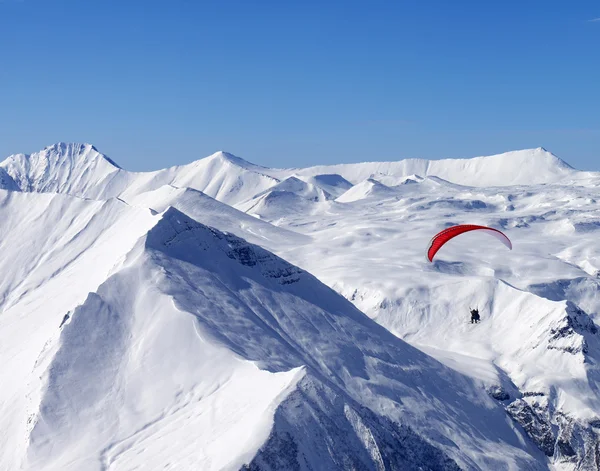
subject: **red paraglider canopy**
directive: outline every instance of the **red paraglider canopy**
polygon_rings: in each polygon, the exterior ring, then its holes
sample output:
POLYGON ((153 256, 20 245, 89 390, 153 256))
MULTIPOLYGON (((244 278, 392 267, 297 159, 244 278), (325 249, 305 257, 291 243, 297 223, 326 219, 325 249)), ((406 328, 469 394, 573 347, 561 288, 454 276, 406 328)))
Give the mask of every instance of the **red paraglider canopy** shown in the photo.
POLYGON ((433 262, 433 258, 443 245, 453 238, 466 232, 477 230, 483 231, 495 237, 503 243, 507 247, 512 250, 512 244, 508 237, 500 231, 496 229, 484 226, 474 225, 456 225, 443 230, 433 237, 429 245, 427 255, 430 262, 433 262))

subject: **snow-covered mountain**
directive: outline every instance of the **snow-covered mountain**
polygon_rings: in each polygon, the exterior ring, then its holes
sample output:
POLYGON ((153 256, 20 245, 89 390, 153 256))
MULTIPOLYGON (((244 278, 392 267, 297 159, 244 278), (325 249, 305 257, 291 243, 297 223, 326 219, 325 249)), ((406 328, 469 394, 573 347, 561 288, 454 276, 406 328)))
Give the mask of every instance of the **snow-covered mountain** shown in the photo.
POLYGON ((390 188, 378 181, 372 178, 370 178, 353 186, 336 199, 337 202, 348 203, 368 198, 385 198, 386 196, 393 197, 395 192, 390 188))
POLYGON ((28 192, 49 192, 66 193, 93 198, 100 198, 117 194, 129 184, 125 173, 112 160, 101 154, 92 146, 88 144, 72 144, 60 143, 48 147, 39 152, 30 155, 20 154, 12 155, 0 164, 0 168, 9 175, 20 190, 28 192))
POLYGON ((413 175, 438 177, 459 184, 486 187, 549 183, 571 178, 579 174, 567 164, 543 148, 512 152, 488 157, 439 160, 408 159, 397 162, 379 162, 312 167, 304 169, 270 169, 252 164, 225 152, 219 152, 189 164, 152 172, 129 172, 120 168, 110 159, 88 144, 73 144, 59 143, 31 155, 19 154, 11 156, 0 164, 0 184, 7 189, 14 189, 14 184, 22 191, 57 192, 100 199, 122 196, 129 196, 157 189, 165 185, 195 189, 228 204, 241 203, 275 187, 281 182, 287 191, 288 186, 298 186, 298 181, 304 181, 309 188, 301 192, 323 193, 337 197, 354 185, 372 178, 388 186, 395 186, 413 175))
POLYGON ((294 247, 308 242, 311 237, 278 227, 242 212, 226 204, 220 202, 199 191, 188 188, 178 188, 171 185, 166 185, 154 190, 126 198, 126 202, 131 205, 142 208, 149 208, 157 212, 163 212, 172 206, 206 225, 217 227, 224 231, 241 235, 248 241, 261 245, 268 245, 273 241, 277 241, 277 243, 294 247))
POLYGON ((354 185, 339 175, 335 174, 320 174, 318 175, 306 177, 300 176, 299 178, 308 183, 323 190, 326 193, 335 197, 339 196, 354 185))
MULTIPOLYGON (((346 463, 375 468, 382 463, 393 469, 415 468, 427 462, 432 469, 455 469, 459 466, 522 466, 536 468, 535 452, 506 422, 502 408, 484 395, 478 398, 481 385, 446 367, 386 331, 308 273, 243 240, 200 224, 173 208, 157 214, 113 200, 104 203, 51 194, 4 193, 3 211, 13 217, 29 206, 39 208, 44 217, 38 217, 8 264, 23 268, 22 283, 2 282, 4 297, 1 335, 3 370, 2 409, 4 453, 0 465, 4 469, 129 469, 136 466, 158 469, 173 462, 184 468, 236 469, 245 464, 271 470, 273 453, 288 466, 340 468, 346 463), (45 246, 36 245, 58 210, 67 228, 53 227, 45 246), (459 452, 448 443, 458 443, 460 449, 471 447, 475 436, 479 451, 459 452), (287 455, 281 456, 280 440, 286 442, 287 455), (498 448, 497 434, 506 441, 498 448), (474 425, 465 426, 465 414, 474 425), (307 425, 314 433, 306 436, 307 425)), ((3 233, 9 241, 23 232, 3 233)))
MULTIPOLYGON (((321 214, 308 214, 296 221, 293 229, 314 237, 310 247, 304 246, 281 252, 284 257, 311 271, 391 332, 454 369, 484 382, 487 389, 506 405, 507 413, 521 425, 557 469, 597 469, 600 461, 598 457, 600 361, 600 337, 597 324, 600 317, 597 242, 600 213, 598 209, 598 175, 573 173, 566 182, 489 188, 469 187, 431 176, 417 183, 389 187, 379 195, 354 198, 321 214), (448 244, 433 265, 424 258, 429 239, 444 227, 463 223, 485 224, 505 231, 514 243, 513 251, 476 234, 466 234, 448 244), (469 308, 478 306, 483 314, 484 323, 474 326, 468 324, 469 308)), ((364 184, 357 184, 358 197, 364 195, 364 184)))
MULTIPOLYGON (((372 162, 313 167, 296 171, 300 175, 316 175, 324 173, 336 173, 355 183, 371 178, 381 181, 383 177, 400 179, 412 175, 428 176, 433 175, 459 184, 483 187, 556 182, 571 175, 574 171, 569 165, 543 148, 538 148, 512 152, 491 156, 462 159, 430 160, 418 159, 408 159, 395 162, 372 162)), ((385 185, 391 185, 388 180, 385 185)))
POLYGON ((218 152, 210 156, 187 165, 174 167, 154 172, 128 172, 118 167, 112 160, 100 153, 90 144, 74 144, 58 143, 32 155, 19 154, 11 156, 1 163, 0 167, 15 183, 21 191, 32 192, 59 192, 87 198, 106 199, 119 196, 128 197, 144 192, 155 190, 165 185, 171 185, 198 190, 221 201, 231 204, 247 199, 277 183, 276 179, 261 173, 259 168, 225 152, 218 152))
POLYGON ((0 164, 1 266, 0 295, 0 424, 0 469, 301 469, 598 469, 600 465, 600 312, 597 243, 600 174, 578 172, 542 148, 474 159, 355 164, 284 170, 263 168, 222 152, 186 165, 147 173, 126 172, 90 145, 58 144, 33 155, 13 155, 0 164), (433 233, 458 222, 485 224, 503 230, 513 240, 513 252, 479 234, 466 234, 446 245, 432 265, 423 254, 433 233), (468 309, 477 305, 483 315, 481 324, 468 324, 468 309))
POLYGON ((234 205, 239 210, 257 217, 268 220, 279 225, 285 219, 289 225, 296 214, 304 214, 315 211, 327 206, 327 201, 334 199, 333 195, 327 192, 315 184, 309 183, 292 176, 285 179, 268 189, 243 202, 234 205))

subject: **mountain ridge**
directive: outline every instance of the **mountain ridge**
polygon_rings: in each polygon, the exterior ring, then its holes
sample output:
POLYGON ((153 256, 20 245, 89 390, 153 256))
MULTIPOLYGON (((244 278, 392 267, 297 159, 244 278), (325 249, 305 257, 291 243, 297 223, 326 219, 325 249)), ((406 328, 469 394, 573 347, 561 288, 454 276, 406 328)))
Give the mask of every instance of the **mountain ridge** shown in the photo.
MULTIPOLYGON (((148 172, 132 172, 125 170, 90 144, 59 143, 32 154, 15 154, 4 160, 0 166, 22 191, 55 191, 79 194, 86 192, 94 197, 110 197, 133 191, 147 191, 166 184, 178 186, 190 186, 222 201, 238 203, 248 199, 290 177, 305 178, 318 185, 319 177, 335 174, 355 184, 370 178, 384 177, 387 185, 400 184, 404 178, 413 175, 436 176, 458 184, 473 186, 505 186, 534 183, 550 183, 579 173, 567 163, 543 148, 527 149, 489 156, 460 159, 408 159, 384 162, 368 162, 297 168, 272 169, 254 164, 227 152, 219 151, 209 156, 186 164, 148 172), (252 187, 237 196, 240 175, 248 172, 255 177, 243 181, 254 180, 252 187), (224 175, 233 173, 239 176, 229 177, 230 182, 224 175), (103 185, 109 189, 101 190, 93 187, 103 185), (79 179, 69 185, 68 179, 79 179), (233 166, 234 171, 227 166, 233 166)), ((321 189, 328 191, 325 184, 321 189)))
POLYGON ((197 222, 172 207, 153 217, 120 264, 83 301, 61 316, 30 374, 25 444, 12 448, 25 469, 84 469, 128 468, 143 463, 154 468, 173 461, 206 469, 237 469, 245 462, 250 469, 279 469, 271 458, 274 450, 285 463, 333 468, 350 463, 377 470, 383 462, 391 469, 418 469, 436 463, 443 469, 455 470, 459 467, 518 466, 522 469, 544 469, 535 459, 536 452, 505 419, 503 410, 489 397, 479 395, 480 385, 446 367, 389 333, 316 278, 260 247, 197 222), (188 439, 195 428, 200 448, 188 439), (321 431, 307 436, 305 424, 321 431), (284 456, 280 440, 289 443, 284 456), (491 448, 505 453, 490 456, 491 448))
POLYGON ((187 165, 143 173, 127 172, 95 157, 96 148, 57 145, 30 162, 24 158, 0 179, 23 187, 0 190, 2 248, 0 290, 0 382, 7 385, 0 390, 1 446, 14 452, 0 458, 0 467, 65 468, 130 469, 145 459, 148 466, 165 465, 175 455, 178 466, 260 470, 298 467, 416 468, 435 462, 437 468, 593 470, 597 468, 600 339, 597 326, 600 259, 595 248, 600 219, 597 209, 599 175, 581 174, 542 148, 475 160, 354 164, 293 170, 259 168, 222 151, 187 165), (432 265, 422 259, 426 242, 440 229, 464 222, 502 228, 515 244, 512 253, 473 232, 449 243, 432 265), (470 325, 466 316, 471 305, 481 308, 481 324, 470 325), (243 427, 236 427, 228 411, 235 411, 243 427), (241 394, 251 383, 259 394, 241 394), (75 385, 85 377, 87 395, 75 385), (200 447, 188 438, 192 427, 200 447), (531 157, 529 168, 518 164, 531 157), (219 453, 219 445, 235 452, 219 453))

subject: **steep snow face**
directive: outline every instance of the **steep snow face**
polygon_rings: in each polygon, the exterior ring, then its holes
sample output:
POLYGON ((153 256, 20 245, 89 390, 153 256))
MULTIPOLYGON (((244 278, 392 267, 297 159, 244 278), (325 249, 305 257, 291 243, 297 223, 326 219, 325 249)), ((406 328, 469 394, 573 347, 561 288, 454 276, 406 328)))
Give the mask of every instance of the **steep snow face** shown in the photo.
POLYGON ((42 377, 40 402, 32 420, 25 469, 47 470, 112 469, 163 469, 172 465, 179 469, 234 470, 249 462, 270 433, 274 411, 303 375, 302 368, 279 373, 268 373, 204 336, 194 316, 177 308, 172 297, 162 292, 156 282, 166 282, 164 268, 154 266, 147 260, 139 260, 108 280, 80 306, 72 312, 71 317, 64 325, 53 357, 46 369, 37 368, 42 377))
POLYGON ((28 421, 37 394, 36 377, 32 372, 36 363, 43 363, 65 315, 86 299, 88 293, 96 290, 119 264, 141 236, 156 222, 148 209, 134 209, 116 200, 99 202, 55 194, 36 194, 17 192, 0 192, 0 211, 3 222, 0 226, 1 270, 3 274, 0 280, 0 357, 2 364, 0 371, 0 420, 2 424, 0 435, 0 469, 18 469, 25 452, 28 421))
POLYGON ((8 173, 5 169, 0 167, 0 189, 14 191, 19 191, 20 189, 18 185, 8 173))
POLYGON ((92 198, 106 198, 115 196, 123 190, 127 184, 126 176, 115 163, 100 153, 92 146, 88 144, 74 144, 59 143, 31 155, 19 154, 8 157, 0 166, 12 179, 20 190, 28 192, 54 192, 65 193, 92 198))
POLYGON ((51 359, 34 373, 42 376, 40 399, 31 423, 26 467, 37 469, 99 469, 143 466, 161 469, 170 462, 182 467, 193 464, 205 469, 237 469, 246 462, 251 470, 273 465, 273 452, 286 464, 285 469, 301 467, 335 469, 350 463, 365 468, 415 469, 426 464, 434 469, 457 469, 461 467, 543 469, 533 448, 523 443, 523 436, 506 422, 504 410, 479 391, 481 386, 437 362, 387 332, 310 275, 258 247, 195 222, 177 210, 169 209, 131 252, 121 268, 66 319, 51 359), (319 434, 307 434, 306 425, 319 434))

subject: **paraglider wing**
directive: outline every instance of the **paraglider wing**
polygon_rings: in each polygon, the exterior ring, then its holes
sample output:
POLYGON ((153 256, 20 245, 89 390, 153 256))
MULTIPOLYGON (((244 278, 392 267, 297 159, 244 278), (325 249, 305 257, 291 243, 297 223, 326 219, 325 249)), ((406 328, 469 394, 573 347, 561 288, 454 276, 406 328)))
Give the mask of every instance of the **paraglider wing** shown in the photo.
POLYGON ((464 233, 476 230, 484 232, 495 237, 503 243, 507 247, 512 250, 512 244, 508 237, 500 231, 496 229, 484 226, 474 225, 457 225, 445 229, 434 236, 429 245, 427 255, 430 262, 432 262, 434 257, 444 244, 455 237, 464 233))

